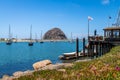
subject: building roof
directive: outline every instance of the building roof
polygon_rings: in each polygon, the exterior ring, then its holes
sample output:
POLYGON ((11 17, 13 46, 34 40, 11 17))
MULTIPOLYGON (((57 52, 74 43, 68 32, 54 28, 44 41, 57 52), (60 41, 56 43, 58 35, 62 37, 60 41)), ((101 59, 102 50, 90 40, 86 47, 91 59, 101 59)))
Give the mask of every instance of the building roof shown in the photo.
POLYGON ((103 30, 120 30, 120 27, 106 27, 108 28, 104 28, 103 30))

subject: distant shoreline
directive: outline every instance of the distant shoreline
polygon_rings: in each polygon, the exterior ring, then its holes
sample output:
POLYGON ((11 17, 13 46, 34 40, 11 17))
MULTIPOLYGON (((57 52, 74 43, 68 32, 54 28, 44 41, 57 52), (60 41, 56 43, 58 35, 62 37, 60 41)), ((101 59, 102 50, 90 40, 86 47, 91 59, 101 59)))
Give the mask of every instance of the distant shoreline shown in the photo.
MULTIPOLYGON (((38 40, 37 41, 33 39, 32 42, 57 42, 64 41, 67 42, 72 40, 38 40)), ((29 40, 25 39, 27 40, 21 39, 16 39, 18 40, 14 39, 11 41, 16 42, 30 42, 30 40, 29 40)), ((7 42, 7 40, 0 40, 0 42, 7 42)), ((75 40, 76 39, 73 40, 74 42, 75 40)))

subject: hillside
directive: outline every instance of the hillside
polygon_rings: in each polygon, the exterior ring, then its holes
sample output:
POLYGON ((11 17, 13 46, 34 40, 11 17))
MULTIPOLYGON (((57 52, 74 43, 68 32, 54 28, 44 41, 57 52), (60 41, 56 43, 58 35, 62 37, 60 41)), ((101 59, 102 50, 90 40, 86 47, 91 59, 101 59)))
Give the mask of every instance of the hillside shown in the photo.
POLYGON ((62 80, 120 80, 120 46, 119 46, 114 48, 108 53, 107 53, 101 57, 94 59, 90 61, 82 62, 75 62, 73 66, 68 68, 64 68, 64 71, 50 70, 37 71, 32 74, 34 75, 24 76, 14 80, 59 80, 57 79, 62 80))

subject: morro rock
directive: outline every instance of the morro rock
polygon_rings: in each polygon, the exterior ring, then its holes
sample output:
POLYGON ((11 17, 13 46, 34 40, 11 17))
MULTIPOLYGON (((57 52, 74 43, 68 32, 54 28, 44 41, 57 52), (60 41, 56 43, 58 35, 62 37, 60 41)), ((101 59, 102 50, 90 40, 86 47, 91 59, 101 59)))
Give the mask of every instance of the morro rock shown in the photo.
POLYGON ((46 32, 43 38, 45 40, 66 40, 67 38, 63 31, 60 29, 58 28, 54 28, 46 32))

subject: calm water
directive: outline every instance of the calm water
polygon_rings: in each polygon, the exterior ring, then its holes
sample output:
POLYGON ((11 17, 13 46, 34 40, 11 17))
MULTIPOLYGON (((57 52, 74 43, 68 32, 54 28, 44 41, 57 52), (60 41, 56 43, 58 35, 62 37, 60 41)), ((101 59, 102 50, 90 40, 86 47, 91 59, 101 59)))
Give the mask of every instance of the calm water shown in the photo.
MULTIPOLYGON (((34 45, 30 47, 27 42, 18 43, 14 43, 11 45, 5 45, 7 44, 3 42, 1 43, 0 44, 0 77, 5 74, 12 75, 12 73, 17 72, 15 71, 19 71, 32 70, 33 69, 32 64, 38 61, 48 59, 52 61, 54 63, 56 63, 61 62, 58 57, 60 55, 63 53, 68 52, 72 52, 76 50, 75 48, 76 44, 74 41, 74 43, 66 42, 50 42, 38 43, 34 43, 34 45)), ((80 45, 79 50, 83 49, 82 48, 82 42, 79 42, 79 47, 80 45)))

